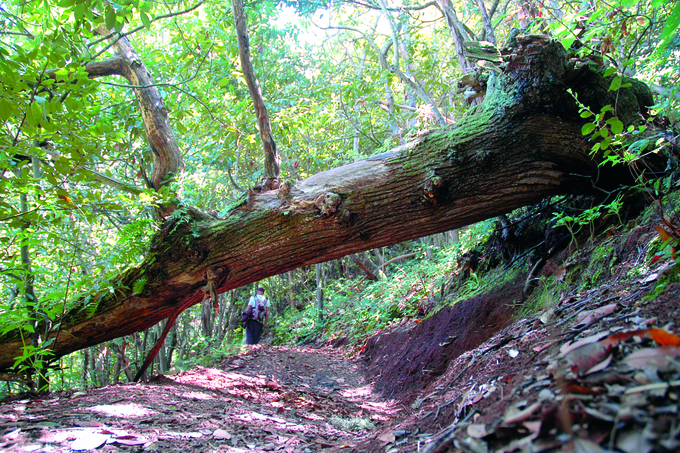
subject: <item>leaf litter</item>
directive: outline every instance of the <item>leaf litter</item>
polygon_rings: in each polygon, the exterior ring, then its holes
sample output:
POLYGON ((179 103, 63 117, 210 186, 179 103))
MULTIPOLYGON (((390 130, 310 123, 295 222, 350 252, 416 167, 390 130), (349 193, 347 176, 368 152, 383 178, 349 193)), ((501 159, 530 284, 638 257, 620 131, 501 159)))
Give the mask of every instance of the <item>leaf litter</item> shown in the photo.
POLYGON ((677 334, 680 317, 680 283, 670 283, 662 295, 650 301, 643 298, 653 287, 644 276, 635 283, 602 285, 591 290, 560 295, 559 302, 548 310, 517 321, 499 300, 512 300, 522 285, 498 292, 497 299, 484 298, 443 311, 419 322, 409 321, 377 333, 360 352, 317 344, 313 348, 253 347, 213 368, 200 367, 174 375, 154 378, 148 383, 123 385, 0 402, 0 451, 205 451, 228 452, 273 451, 304 453, 321 451, 382 452, 604 452, 633 453, 680 451, 680 338, 677 334))

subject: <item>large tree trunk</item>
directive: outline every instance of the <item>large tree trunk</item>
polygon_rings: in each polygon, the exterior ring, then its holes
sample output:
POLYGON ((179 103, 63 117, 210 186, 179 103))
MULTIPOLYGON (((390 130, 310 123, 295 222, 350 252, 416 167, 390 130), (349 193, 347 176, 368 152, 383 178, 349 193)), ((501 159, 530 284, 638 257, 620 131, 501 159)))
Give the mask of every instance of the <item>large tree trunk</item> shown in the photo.
MULTIPOLYGON (((614 104, 607 82, 587 65, 567 65, 567 54, 560 44, 538 38, 522 40, 500 77, 492 78, 486 101, 472 117, 389 152, 322 173, 276 191, 253 192, 247 202, 232 209, 227 218, 219 220, 193 214, 167 222, 152 244, 145 262, 112 282, 113 291, 94 295, 98 305, 91 318, 81 306, 68 312, 62 321, 60 333, 52 345, 55 358, 94 344, 148 328, 181 309, 202 301, 205 293, 227 291, 292 269, 468 225, 557 194, 592 191, 594 185, 603 188, 630 181, 630 174, 617 168, 597 168, 597 162, 589 156, 590 144, 581 134, 582 119, 567 87, 579 93, 579 99, 598 111, 603 104, 614 104), (146 282, 141 293, 133 293, 134 284, 142 279, 146 282)), ((0 370, 10 368, 23 346, 17 331, 0 337, 0 370)), ((619 118, 640 119, 638 101, 633 89, 625 89, 616 94, 619 108, 629 109, 619 113, 619 118)))

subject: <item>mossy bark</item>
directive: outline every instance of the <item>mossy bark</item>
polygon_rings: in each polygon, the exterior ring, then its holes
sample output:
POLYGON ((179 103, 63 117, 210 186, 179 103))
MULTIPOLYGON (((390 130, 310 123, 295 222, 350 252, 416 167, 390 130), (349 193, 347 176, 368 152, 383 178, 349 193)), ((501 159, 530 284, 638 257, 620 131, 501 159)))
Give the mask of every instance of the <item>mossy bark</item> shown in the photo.
MULTIPOLYGON (((630 176, 624 169, 600 169, 589 154, 590 144, 581 134, 582 119, 578 116, 578 108, 566 88, 583 93, 598 71, 567 64, 567 54, 559 43, 539 39, 523 42, 508 59, 504 73, 490 80, 488 98, 475 115, 392 151, 322 173, 280 190, 252 193, 247 202, 233 209, 225 219, 217 220, 187 215, 168 222, 152 243, 147 260, 112 283, 115 291, 95 296, 99 303, 90 317, 84 309, 71 310, 62 321, 60 335, 52 345, 56 357, 149 327, 179 311, 201 301, 210 282, 222 292, 303 266, 335 259, 343 256, 465 226, 557 194, 591 192, 595 181, 600 188, 630 181, 630 176), (132 288, 141 279, 147 279, 141 294, 134 294, 132 288)), ((16 331, 0 337, 0 370, 10 368, 23 347, 16 331)), ((641 118, 638 105, 626 113, 634 122, 641 118)))

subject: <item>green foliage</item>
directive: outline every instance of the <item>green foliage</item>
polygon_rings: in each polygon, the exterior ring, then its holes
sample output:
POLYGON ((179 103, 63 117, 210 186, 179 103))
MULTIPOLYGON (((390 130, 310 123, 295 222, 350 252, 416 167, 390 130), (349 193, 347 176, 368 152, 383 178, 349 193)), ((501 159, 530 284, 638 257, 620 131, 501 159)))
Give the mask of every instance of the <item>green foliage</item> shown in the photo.
POLYGON ((327 283, 324 289, 325 294, 323 323, 318 321, 318 306, 314 303, 307 304, 300 310, 288 310, 273 319, 276 344, 302 343, 312 340, 347 336, 352 343, 362 342, 374 332, 400 322, 405 318, 417 319, 430 311, 474 295, 479 290, 491 288, 517 276, 515 272, 502 271, 480 281, 475 275, 465 283, 465 289, 457 294, 454 299, 446 301, 448 283, 457 267, 458 257, 485 242, 492 229, 493 221, 485 221, 471 226, 462 234, 459 243, 440 247, 418 243, 409 244, 416 253, 416 258, 396 262, 387 277, 375 282, 366 282, 360 277, 353 279, 336 279, 327 283))
POLYGON ((574 244, 577 236, 581 231, 584 226, 589 226, 592 235, 595 231, 594 222, 603 215, 616 215, 621 223, 620 211, 623 206, 623 195, 619 194, 614 200, 607 204, 603 203, 584 210, 577 214, 570 215, 565 212, 557 212, 553 213, 553 228, 565 227, 571 236, 570 246, 574 244))

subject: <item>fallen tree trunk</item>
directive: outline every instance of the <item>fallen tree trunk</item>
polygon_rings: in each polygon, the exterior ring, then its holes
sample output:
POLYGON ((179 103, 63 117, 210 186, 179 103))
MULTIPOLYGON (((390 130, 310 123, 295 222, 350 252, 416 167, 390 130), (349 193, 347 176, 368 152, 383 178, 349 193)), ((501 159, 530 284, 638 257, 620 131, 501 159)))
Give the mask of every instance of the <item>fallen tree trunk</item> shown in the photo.
MULTIPOLYGON (((58 337, 50 346, 56 357, 147 328, 185 308, 202 301, 204 296, 227 291, 292 269, 468 225, 516 209, 551 195, 592 191, 594 183, 604 188, 631 181, 627 170, 608 167, 605 173, 589 155, 590 145, 581 133, 582 120, 567 87, 580 94, 578 99, 596 109, 611 102, 607 90, 609 83, 587 65, 568 65, 566 53, 560 44, 540 38, 524 41, 508 60, 503 73, 490 82, 486 101, 475 114, 456 124, 386 153, 324 172, 292 185, 282 184, 278 191, 252 192, 248 200, 232 209, 224 220, 205 217, 190 209, 176 212, 155 238, 144 263, 112 282, 113 292, 93 294, 88 305, 82 302, 63 317, 58 337)), ((0 337, 0 370, 10 369, 23 347, 19 332, 10 332, 0 337)), ((640 118, 640 90, 624 89, 617 94, 619 108, 625 104, 628 123, 640 118)))

